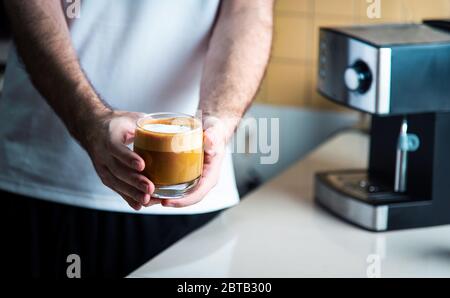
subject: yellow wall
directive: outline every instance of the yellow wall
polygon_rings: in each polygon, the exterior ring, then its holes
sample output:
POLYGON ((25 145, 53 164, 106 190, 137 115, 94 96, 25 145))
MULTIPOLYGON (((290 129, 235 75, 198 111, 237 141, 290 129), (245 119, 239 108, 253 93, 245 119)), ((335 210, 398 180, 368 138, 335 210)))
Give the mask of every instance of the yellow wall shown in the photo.
POLYGON ((424 18, 450 17, 450 0, 381 0, 381 19, 369 19, 366 12, 369 5, 368 0, 276 0, 274 41, 271 59, 266 75, 256 98, 257 102, 285 105, 291 105, 314 108, 335 109, 340 109, 337 105, 330 103, 315 92, 316 80, 316 71, 318 28, 322 26, 402 22, 420 21, 424 18))

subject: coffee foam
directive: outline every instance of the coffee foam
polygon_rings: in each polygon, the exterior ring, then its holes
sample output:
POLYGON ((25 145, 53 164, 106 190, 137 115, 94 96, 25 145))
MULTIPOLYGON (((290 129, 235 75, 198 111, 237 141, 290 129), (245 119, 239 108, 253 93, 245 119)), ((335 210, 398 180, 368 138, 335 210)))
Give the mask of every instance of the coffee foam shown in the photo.
POLYGON ((191 127, 186 125, 169 124, 165 124, 155 123, 153 124, 147 124, 143 125, 143 129, 147 131, 159 133, 182 133, 187 132, 191 130, 191 127))

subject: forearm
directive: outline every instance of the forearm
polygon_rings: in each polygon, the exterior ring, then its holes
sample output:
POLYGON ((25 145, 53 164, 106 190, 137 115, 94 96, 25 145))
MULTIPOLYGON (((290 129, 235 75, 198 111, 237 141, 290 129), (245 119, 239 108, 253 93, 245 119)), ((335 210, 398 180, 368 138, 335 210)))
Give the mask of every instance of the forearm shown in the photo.
POLYGON ((220 14, 211 39, 202 78, 200 96, 200 108, 204 115, 218 117, 222 122, 226 130, 226 138, 230 137, 242 116, 253 100, 263 76, 269 58, 272 36, 272 1, 249 1, 241 2, 233 0, 223 2, 220 14))
POLYGON ((91 85, 81 69, 76 53, 72 45, 66 20, 59 0, 35 0, 31 1, 21 0, 5 0, 5 5, 11 21, 13 30, 16 47, 23 61, 33 83, 36 88, 65 124, 71 134, 79 140, 81 135, 86 132, 81 131, 83 122, 89 121, 90 117, 95 117, 100 114, 109 113, 110 109, 103 103, 91 85))

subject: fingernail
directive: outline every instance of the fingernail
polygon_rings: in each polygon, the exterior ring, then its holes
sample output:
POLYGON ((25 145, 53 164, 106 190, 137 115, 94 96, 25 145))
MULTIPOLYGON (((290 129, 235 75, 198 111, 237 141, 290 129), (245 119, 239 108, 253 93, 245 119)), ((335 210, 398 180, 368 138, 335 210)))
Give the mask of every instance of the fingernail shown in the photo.
POLYGON ((165 207, 173 207, 173 204, 169 202, 165 201, 163 201, 161 205, 163 205, 165 207))
POLYGON ((136 161, 136 160, 132 162, 133 169, 134 167, 136 170, 140 170, 140 165, 139 161, 136 161))
POLYGON ((142 188, 140 189, 146 193, 149 193, 150 192, 149 189, 150 188, 148 184, 146 183, 141 183, 140 187, 142 188))
POLYGON ((142 204, 146 204, 148 200, 149 202, 150 198, 148 194, 146 194, 142 197, 141 197, 140 201, 142 204))

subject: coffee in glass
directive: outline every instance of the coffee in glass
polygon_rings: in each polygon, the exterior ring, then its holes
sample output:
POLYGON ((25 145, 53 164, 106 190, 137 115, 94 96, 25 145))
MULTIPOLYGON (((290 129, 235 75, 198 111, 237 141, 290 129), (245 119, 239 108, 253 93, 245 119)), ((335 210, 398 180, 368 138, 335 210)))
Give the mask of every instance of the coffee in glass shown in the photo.
POLYGON ((145 163, 145 168, 142 173, 151 180, 155 186, 155 190, 152 196, 157 198, 166 199, 170 199, 181 198, 195 188, 202 173, 203 163, 203 133, 201 121, 197 118, 189 115, 178 113, 156 113, 149 114, 137 121, 134 145, 134 151, 144 159, 145 163))

